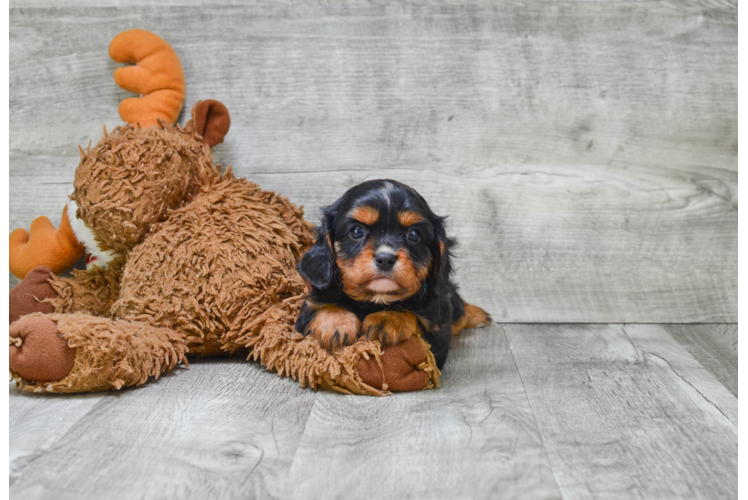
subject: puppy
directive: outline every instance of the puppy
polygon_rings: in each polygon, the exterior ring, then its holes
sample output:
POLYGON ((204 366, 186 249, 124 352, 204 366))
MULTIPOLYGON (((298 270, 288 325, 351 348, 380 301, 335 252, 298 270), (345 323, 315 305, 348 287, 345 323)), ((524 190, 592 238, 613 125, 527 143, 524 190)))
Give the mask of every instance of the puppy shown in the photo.
POLYGON ((324 208, 316 242, 300 261, 299 270, 310 288, 296 324, 296 330, 305 335, 312 335, 328 350, 352 344, 361 336, 380 341, 385 346, 397 344, 418 333, 429 343, 439 369, 446 361, 451 336, 462 329, 488 325, 492 320, 485 311, 462 300, 450 278, 452 271, 450 250, 456 242, 446 236, 443 217, 436 216, 422 197, 412 188, 393 180, 374 180, 365 182, 349 190, 331 206, 324 208))

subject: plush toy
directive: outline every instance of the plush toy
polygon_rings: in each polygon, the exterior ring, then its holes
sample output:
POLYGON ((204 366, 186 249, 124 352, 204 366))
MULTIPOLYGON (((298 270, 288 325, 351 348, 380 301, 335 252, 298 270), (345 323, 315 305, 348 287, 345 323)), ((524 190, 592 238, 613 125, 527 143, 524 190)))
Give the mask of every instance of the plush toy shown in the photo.
POLYGON ((185 89, 182 68, 174 50, 160 37, 144 30, 131 30, 114 37, 109 52, 115 61, 135 64, 117 69, 114 76, 117 84, 142 96, 123 100, 119 112, 127 124, 106 133, 96 146, 81 153, 81 161, 75 173, 74 189, 58 230, 44 217, 34 220, 28 233, 20 228, 10 235, 10 270, 24 280, 10 293, 10 373, 23 390, 60 393, 108 390, 140 384, 187 361, 186 355, 238 354, 257 360, 280 375, 293 377, 303 385, 351 393, 380 395, 399 390, 419 390, 439 386, 439 372, 426 343, 418 337, 384 350, 379 342, 362 339, 353 345, 328 352, 313 337, 304 337, 293 329, 306 287, 297 270, 299 258, 314 240, 312 228, 303 218, 303 210, 281 197, 214 165, 211 148, 222 141, 229 128, 229 112, 221 103, 211 100, 196 103, 186 126, 174 125, 183 104, 185 89), (87 270, 75 270, 72 278, 57 276, 87 252, 87 270))

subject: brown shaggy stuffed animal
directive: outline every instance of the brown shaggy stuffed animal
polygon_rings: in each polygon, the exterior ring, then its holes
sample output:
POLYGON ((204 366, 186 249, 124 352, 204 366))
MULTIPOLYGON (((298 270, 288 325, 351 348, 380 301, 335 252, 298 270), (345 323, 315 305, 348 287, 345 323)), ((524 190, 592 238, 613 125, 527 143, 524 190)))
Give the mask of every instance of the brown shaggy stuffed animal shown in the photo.
POLYGON ((176 54, 164 40, 144 30, 130 30, 114 38, 109 53, 118 61, 139 64, 119 69, 114 77, 119 84, 144 96, 124 101, 119 111, 130 123, 107 133, 94 148, 81 153, 81 162, 76 171, 73 192, 58 231, 44 217, 33 221, 30 234, 20 229, 11 234, 11 270, 24 279, 10 294, 10 373, 23 390, 62 393, 106 390, 138 385, 186 361, 186 355, 241 353, 283 376, 295 377, 303 386, 328 388, 348 393, 382 395, 391 390, 418 390, 438 386, 439 372, 425 342, 418 337, 382 352, 380 343, 364 340, 329 354, 314 338, 302 336, 293 329, 306 287, 296 268, 301 255, 313 242, 312 228, 303 218, 303 211, 288 200, 214 165, 210 147, 221 142, 229 127, 228 110, 218 101, 197 102, 192 111, 192 119, 183 127, 169 125, 178 116, 184 94, 184 78, 176 54), (55 276, 81 256, 85 246, 93 265, 69 278, 55 276))

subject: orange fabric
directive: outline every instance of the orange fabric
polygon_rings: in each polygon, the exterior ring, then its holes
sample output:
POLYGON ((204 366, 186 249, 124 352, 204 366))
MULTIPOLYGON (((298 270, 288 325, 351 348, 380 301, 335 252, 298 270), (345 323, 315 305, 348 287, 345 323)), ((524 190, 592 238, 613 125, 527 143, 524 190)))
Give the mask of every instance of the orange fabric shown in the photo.
POLYGON ((60 228, 56 229, 49 219, 44 216, 36 218, 32 223, 29 231, 20 228, 13 231, 10 235, 9 251, 10 271, 19 278, 24 278, 28 272, 41 265, 47 266, 54 273, 60 273, 68 269, 84 254, 85 248, 76 238, 70 225, 65 207, 63 211, 60 228))
POLYGON ((185 82, 183 70, 179 59, 175 51, 165 40, 147 30, 133 29, 119 34, 112 41, 109 48, 109 56, 116 61, 135 65, 118 68, 114 73, 114 81, 124 89, 138 94, 142 97, 124 99, 119 106, 119 112, 122 119, 131 124, 139 123, 143 128, 157 124, 160 119, 172 124, 176 122, 184 102, 185 90, 185 82))

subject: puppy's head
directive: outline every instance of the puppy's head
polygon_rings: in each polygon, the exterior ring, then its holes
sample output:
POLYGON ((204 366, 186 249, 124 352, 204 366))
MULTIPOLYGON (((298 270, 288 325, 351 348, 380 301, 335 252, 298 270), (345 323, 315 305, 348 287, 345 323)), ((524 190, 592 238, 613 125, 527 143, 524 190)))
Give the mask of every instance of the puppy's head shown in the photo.
POLYGON ((442 219, 433 213, 424 199, 412 188, 393 180, 375 180, 366 182, 351 189, 332 205, 323 209, 323 218, 316 243, 302 258, 299 271, 314 287, 323 290, 329 287, 339 278, 343 292, 354 300, 386 304, 406 299, 435 285, 440 276, 450 274, 449 247, 451 243, 446 237, 442 219))

